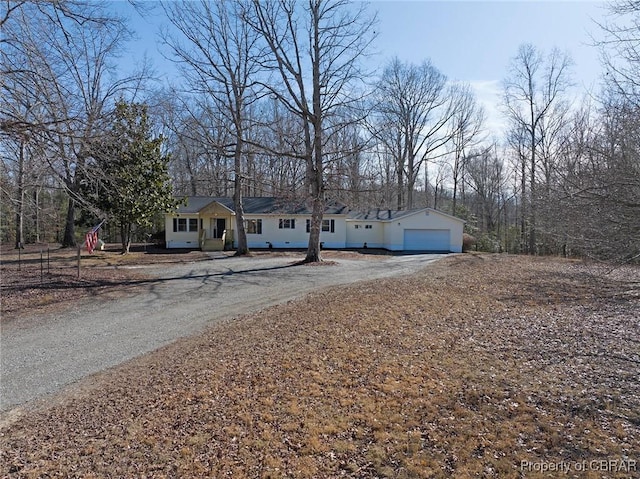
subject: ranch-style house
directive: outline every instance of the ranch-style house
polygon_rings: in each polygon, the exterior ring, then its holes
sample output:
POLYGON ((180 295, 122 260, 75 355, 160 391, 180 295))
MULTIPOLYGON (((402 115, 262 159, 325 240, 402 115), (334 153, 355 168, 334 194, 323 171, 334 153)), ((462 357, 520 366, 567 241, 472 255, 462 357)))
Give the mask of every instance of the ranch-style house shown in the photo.
MULTIPOLYGON (((463 220, 430 208, 403 210, 376 209, 363 212, 350 211, 344 205, 328 204, 324 213, 320 240, 323 247, 331 249, 379 248, 395 251, 462 252, 463 220)), ((208 251, 233 249, 235 244, 235 216, 232 198, 220 197, 188 196, 184 204, 173 213, 166 214, 166 248, 196 248, 208 251)), ((305 203, 271 197, 244 197, 243 202, 245 214, 245 226, 249 248, 307 248, 311 210, 305 203)))

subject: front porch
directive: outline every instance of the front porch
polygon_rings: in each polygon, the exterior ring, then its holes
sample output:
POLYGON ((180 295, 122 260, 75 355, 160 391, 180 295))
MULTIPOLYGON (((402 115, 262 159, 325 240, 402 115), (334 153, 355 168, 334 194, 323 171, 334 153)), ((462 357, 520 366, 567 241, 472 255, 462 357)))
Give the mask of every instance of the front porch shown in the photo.
POLYGON ((201 227, 199 234, 199 245, 202 251, 220 251, 233 249, 235 236, 233 226, 235 219, 234 212, 225 206, 217 202, 213 202, 201 210, 199 214, 202 220, 201 227))
POLYGON ((222 237, 218 238, 214 237, 208 237, 206 228, 200 231, 200 239, 199 243, 201 251, 220 251, 234 249, 234 230, 222 230, 222 237))

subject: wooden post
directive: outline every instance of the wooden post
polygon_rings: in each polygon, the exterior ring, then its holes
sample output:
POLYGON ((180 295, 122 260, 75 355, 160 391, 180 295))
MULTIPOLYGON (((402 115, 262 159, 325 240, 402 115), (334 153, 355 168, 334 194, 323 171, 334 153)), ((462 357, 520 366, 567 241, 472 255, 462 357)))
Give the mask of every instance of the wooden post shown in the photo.
POLYGON ((79 280, 81 276, 81 246, 78 246, 77 261, 77 276, 79 280))

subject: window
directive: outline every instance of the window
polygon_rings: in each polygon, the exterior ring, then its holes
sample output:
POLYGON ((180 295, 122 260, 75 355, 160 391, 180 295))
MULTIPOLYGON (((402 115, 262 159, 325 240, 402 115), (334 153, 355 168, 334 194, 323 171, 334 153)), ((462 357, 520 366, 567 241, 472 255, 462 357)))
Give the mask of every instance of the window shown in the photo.
POLYGON ((334 233, 335 231, 335 220, 333 219, 323 219, 322 222, 322 231, 334 233))
MULTIPOLYGON (((333 219, 324 219, 322 220, 321 231, 322 231, 334 233, 335 231, 335 220, 333 219)), ((311 221, 312 220, 308 219, 306 221, 306 232, 310 234, 310 229, 311 221)))
POLYGON ((295 219, 279 219, 279 229, 295 229, 295 219))
POLYGON ((262 234, 262 219, 252 219, 248 220, 245 220, 245 229, 247 234, 262 234))
POLYGON ((362 225, 357 224, 353 226, 355 227, 353 228, 357 229, 361 229, 362 225))
POLYGON ((187 220, 184 218, 174 218, 173 221, 173 231, 176 232, 186 232, 187 230, 187 220))
POLYGON ((199 223, 197 218, 173 218, 173 232, 198 232, 198 223, 199 223))
POLYGON ((372 225, 371 224, 367 224, 366 226, 365 224, 365 229, 372 229, 372 225))

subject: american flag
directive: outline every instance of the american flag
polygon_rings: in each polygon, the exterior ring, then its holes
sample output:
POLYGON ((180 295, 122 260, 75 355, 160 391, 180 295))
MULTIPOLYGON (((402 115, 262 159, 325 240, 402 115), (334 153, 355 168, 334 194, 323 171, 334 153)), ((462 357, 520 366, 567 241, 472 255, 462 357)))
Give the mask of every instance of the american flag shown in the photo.
POLYGON ((98 242, 98 231, 104 222, 104 220, 90 230, 89 230, 85 236, 85 243, 88 253, 92 254, 98 242))

